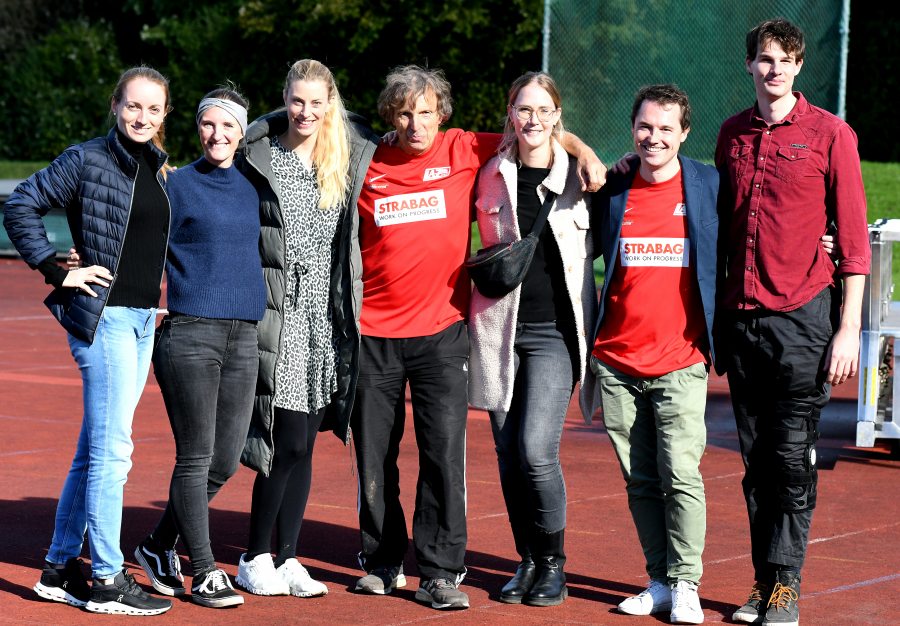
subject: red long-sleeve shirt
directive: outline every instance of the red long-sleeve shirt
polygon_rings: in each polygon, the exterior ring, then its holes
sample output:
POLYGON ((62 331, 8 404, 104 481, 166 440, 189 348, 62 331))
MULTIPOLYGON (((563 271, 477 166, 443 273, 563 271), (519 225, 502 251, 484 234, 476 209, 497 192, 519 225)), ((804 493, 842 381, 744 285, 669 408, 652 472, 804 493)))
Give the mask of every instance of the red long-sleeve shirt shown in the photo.
POLYGON ((790 311, 808 302, 825 287, 834 284, 834 266, 819 241, 832 220, 837 224, 836 240, 841 253, 838 271, 842 274, 868 274, 870 265, 865 196, 855 133, 843 120, 820 108, 810 105, 798 91, 793 93, 798 99, 793 109, 782 121, 769 125, 760 116, 756 105, 727 119, 720 129, 715 157, 717 167, 728 166, 734 202, 729 241, 729 266, 723 303, 726 308, 790 311))

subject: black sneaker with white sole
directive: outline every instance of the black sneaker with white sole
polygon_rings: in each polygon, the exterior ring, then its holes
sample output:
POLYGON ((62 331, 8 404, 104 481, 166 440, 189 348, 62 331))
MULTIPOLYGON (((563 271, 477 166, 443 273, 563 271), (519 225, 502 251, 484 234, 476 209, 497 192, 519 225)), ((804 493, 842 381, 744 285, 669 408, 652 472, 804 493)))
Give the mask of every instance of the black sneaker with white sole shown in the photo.
POLYGON ((162 614, 172 608, 173 604, 171 600, 153 597, 138 586, 134 579, 134 575, 129 573, 127 568, 115 576, 113 584, 107 585, 101 585, 95 578, 91 588, 91 597, 85 608, 88 612, 107 614, 145 616, 162 614))
POLYGON ((191 592, 191 597, 194 602, 200 605, 213 608, 222 608, 244 604, 244 598, 235 591, 227 574, 222 569, 213 569, 194 577, 191 592))
POLYGON ((171 596, 181 596, 186 592, 183 583, 184 579, 181 573, 180 560, 177 553, 174 549, 164 549, 153 537, 148 535, 135 551, 135 557, 150 580, 154 589, 161 594, 171 596))
POLYGON ((38 595, 43 598, 77 607, 84 607, 90 599, 90 587, 81 569, 84 562, 80 558, 73 557, 68 559, 63 569, 56 569, 52 564, 45 562, 40 581, 33 588, 38 595))

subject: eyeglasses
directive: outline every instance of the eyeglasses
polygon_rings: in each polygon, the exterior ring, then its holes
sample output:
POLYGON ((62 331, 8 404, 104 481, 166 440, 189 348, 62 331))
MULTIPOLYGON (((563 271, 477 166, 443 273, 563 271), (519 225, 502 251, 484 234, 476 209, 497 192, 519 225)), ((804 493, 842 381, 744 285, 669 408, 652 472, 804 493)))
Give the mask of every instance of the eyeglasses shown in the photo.
MULTIPOLYGON (((535 110, 527 106, 516 106, 511 104, 508 106, 515 111, 518 118, 523 121, 529 120, 534 115, 535 110)), ((544 107, 536 110, 538 120, 542 122, 549 122, 552 115, 559 109, 552 109, 544 107)))

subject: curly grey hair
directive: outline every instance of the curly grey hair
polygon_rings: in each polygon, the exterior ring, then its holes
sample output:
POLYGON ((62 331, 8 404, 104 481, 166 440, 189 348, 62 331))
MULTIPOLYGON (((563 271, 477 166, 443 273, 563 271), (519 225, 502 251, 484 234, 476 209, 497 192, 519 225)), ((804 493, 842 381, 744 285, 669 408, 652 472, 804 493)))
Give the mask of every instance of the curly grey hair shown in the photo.
POLYGON ((387 123, 392 124, 394 115, 398 109, 410 102, 415 102, 419 96, 426 96, 430 92, 434 94, 437 102, 437 110, 444 123, 452 114, 452 108, 451 87, 442 70, 422 67, 415 65, 399 66, 391 71, 386 78, 386 84, 378 98, 378 113, 387 123))

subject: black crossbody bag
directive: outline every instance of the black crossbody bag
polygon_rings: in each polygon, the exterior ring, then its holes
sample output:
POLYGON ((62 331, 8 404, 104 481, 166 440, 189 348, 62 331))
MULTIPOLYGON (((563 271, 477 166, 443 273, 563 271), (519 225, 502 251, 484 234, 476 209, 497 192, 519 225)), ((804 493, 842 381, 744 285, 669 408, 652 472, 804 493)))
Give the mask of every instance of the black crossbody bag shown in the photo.
POLYGON ((557 194, 548 190, 540 211, 530 232, 525 238, 509 243, 500 243, 481 250, 466 261, 465 265, 480 294, 490 298, 498 298, 507 295, 522 283, 530 266, 540 235, 546 222, 557 194))

